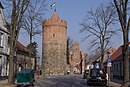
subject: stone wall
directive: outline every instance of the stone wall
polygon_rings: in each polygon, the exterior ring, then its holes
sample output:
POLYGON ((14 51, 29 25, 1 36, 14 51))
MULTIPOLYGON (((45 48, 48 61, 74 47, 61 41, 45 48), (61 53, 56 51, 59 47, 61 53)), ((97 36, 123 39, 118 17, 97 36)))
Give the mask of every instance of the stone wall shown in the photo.
POLYGON ((55 11, 53 15, 50 19, 48 19, 43 21, 43 46, 42 50, 43 52, 42 57, 43 55, 43 60, 42 62, 44 66, 45 64, 45 75, 64 75, 65 72, 66 74, 66 67, 67 63, 66 58, 66 52, 67 38, 67 34, 66 36, 67 32, 66 31, 67 25, 66 21, 63 20, 59 18, 57 13, 55 11))

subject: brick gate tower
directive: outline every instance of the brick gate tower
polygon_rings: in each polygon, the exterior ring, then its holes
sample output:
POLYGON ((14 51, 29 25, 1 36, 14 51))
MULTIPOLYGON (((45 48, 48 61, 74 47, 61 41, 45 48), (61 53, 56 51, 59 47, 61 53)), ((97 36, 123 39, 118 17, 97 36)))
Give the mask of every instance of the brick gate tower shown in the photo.
POLYGON ((42 37, 43 35, 42 39, 43 37, 42 43, 43 41, 42 46, 43 46, 42 49, 42 64, 44 68, 45 75, 64 75, 64 74, 66 71, 67 62, 66 59, 66 54, 67 38, 67 22, 64 20, 59 18, 59 17, 55 10, 54 13, 51 18, 47 19, 43 21, 43 30, 42 35, 43 33, 42 37))

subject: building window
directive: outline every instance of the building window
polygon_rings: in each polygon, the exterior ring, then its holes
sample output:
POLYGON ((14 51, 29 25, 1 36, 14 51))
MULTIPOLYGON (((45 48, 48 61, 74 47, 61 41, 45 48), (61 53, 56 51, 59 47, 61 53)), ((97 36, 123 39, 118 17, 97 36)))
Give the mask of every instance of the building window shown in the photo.
POLYGON ((10 45, 10 37, 8 35, 8 48, 10 45))
POLYGON ((118 71, 118 64, 116 64, 117 66, 117 73, 118 71))
POLYGON ((2 42, 3 38, 3 34, 4 33, 0 32, 0 47, 2 47, 2 44, 3 40, 2 42))

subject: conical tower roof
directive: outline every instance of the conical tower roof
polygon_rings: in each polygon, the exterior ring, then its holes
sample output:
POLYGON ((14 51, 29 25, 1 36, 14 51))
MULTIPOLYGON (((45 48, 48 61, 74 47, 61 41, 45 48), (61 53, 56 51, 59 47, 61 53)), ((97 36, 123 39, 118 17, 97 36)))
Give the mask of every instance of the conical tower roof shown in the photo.
POLYGON ((44 27, 47 26, 62 26, 67 28, 67 22, 65 20, 61 19, 60 18, 55 10, 53 14, 51 17, 52 18, 47 19, 43 21, 43 25, 44 27))
POLYGON ((59 19, 59 17, 56 11, 55 10, 51 18, 59 19))

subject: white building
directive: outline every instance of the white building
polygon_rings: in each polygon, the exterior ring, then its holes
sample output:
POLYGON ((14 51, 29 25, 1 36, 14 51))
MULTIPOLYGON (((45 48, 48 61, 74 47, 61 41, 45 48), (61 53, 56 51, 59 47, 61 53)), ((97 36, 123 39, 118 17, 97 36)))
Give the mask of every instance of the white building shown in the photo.
POLYGON ((0 1, 0 76, 7 76, 7 67, 8 53, 9 55, 8 51, 9 49, 7 48, 9 48, 8 44, 9 40, 8 42, 9 34, 7 27, 6 29, 7 26, 4 15, 4 10, 3 12, 4 7, 2 5, 0 1))

